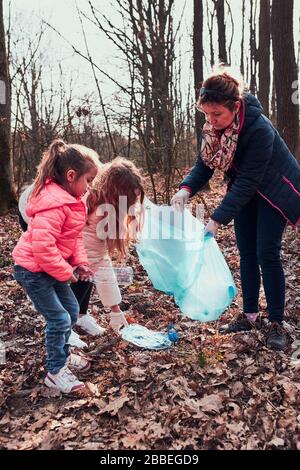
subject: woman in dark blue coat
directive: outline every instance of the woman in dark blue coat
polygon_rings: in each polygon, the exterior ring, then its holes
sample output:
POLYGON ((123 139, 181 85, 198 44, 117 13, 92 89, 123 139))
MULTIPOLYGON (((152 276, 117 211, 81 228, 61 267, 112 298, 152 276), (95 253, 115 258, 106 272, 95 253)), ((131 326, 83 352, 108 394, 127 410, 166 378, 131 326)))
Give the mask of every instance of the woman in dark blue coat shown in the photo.
POLYGON ((258 302, 261 278, 260 274, 261 270, 270 322, 266 340, 267 346, 273 349, 284 349, 287 344, 287 337, 283 327, 285 300, 285 280, 280 258, 281 240, 286 223, 296 227, 300 220, 300 166, 271 122, 262 113, 262 108, 258 100, 251 94, 241 92, 239 82, 227 73, 223 72, 212 76, 205 81, 201 90, 197 108, 205 114, 206 122, 203 128, 200 151, 196 164, 184 180, 172 200, 174 207, 182 210, 187 200, 203 187, 212 176, 216 168, 226 172, 229 178, 228 192, 211 216, 205 230, 216 236, 219 225, 226 225, 233 219, 240 258, 240 266, 243 297, 243 312, 225 328, 224 332, 247 331, 258 325, 258 302))

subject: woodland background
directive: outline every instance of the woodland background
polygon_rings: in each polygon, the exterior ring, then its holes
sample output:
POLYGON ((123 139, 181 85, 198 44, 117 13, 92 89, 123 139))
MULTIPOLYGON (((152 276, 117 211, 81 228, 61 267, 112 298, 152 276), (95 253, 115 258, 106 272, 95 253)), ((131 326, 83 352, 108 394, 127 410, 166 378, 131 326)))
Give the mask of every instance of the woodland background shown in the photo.
MULTIPOLYGON (((0 99, 0 218, 0 338, 6 349, 6 362, 0 365, 0 449, 300 449, 300 412, 299 359, 293 355, 299 336, 300 293, 299 234, 287 227, 283 242, 283 258, 287 282, 286 319, 290 334, 290 345, 286 352, 269 351, 264 345, 264 328, 241 335, 221 336, 217 329, 241 309, 239 263, 232 225, 221 229, 218 241, 233 274, 240 293, 218 322, 202 324, 183 317, 170 297, 154 290, 133 250, 129 260, 135 271, 134 284, 124 291, 122 307, 137 321, 150 328, 164 330, 170 320, 175 322, 181 338, 170 350, 157 352, 140 350, 122 341, 109 331, 96 341, 84 336, 93 365, 86 378, 88 388, 85 395, 72 397, 59 395, 43 386, 44 368, 44 323, 13 278, 11 252, 20 235, 15 205, 18 193, 24 184, 33 178, 42 152, 54 138, 59 137, 93 147, 106 162, 118 154, 134 160, 144 171, 148 194, 153 201, 168 203, 180 180, 193 164, 197 148, 197 136, 203 124, 201 115, 195 112, 194 103, 207 70, 220 62, 238 66, 252 92, 258 96, 266 114, 271 119, 299 160, 299 29, 299 0, 242 0, 237 13, 235 0, 188 0, 123 0, 111 2, 111 16, 103 15, 100 0, 80 2, 77 10, 82 36, 81 48, 75 47, 46 17, 41 19, 40 28, 23 31, 22 23, 16 23, 9 2, 0 0, 0 79, 6 86, 6 100, 0 99), (43 57, 44 39, 49 29, 71 48, 72 56, 79 56, 91 70, 93 92, 75 92, 74 82, 67 80, 63 62, 56 63, 55 81, 43 57), (87 32, 91 26, 114 43, 120 63, 120 73, 112 75, 90 51, 87 32), (173 11, 177 5, 194 11, 187 37, 182 34, 181 17, 173 11), (182 41, 189 41, 190 69, 187 74, 183 68, 182 41), (114 93, 110 95, 102 89, 104 77, 114 83, 114 93)), ((225 194, 226 185, 221 174, 217 173, 209 187, 194 198, 193 203, 204 202, 207 218, 225 194)), ((92 302, 94 314, 104 327, 109 322, 95 293, 92 302)), ((264 319, 268 316, 263 294, 259 305, 264 319)))
POLYGON ((0 151, 2 171, 0 178, 0 212, 5 213, 14 198, 13 183, 18 194, 23 184, 33 178, 42 152, 54 138, 61 137, 70 142, 75 141, 94 148, 105 162, 117 154, 134 159, 150 176, 154 198, 158 198, 154 175, 159 174, 166 180, 162 199, 168 203, 182 168, 191 167, 195 159, 197 140, 203 121, 201 114, 195 111, 195 101, 205 75, 220 62, 234 67, 243 77, 251 92, 258 96, 267 115, 285 139, 292 151, 299 159, 299 26, 300 0, 231 0, 139 0, 103 1, 111 8, 104 10, 102 1, 81 0, 78 4, 74 1, 80 43, 73 44, 63 31, 57 30, 55 19, 60 13, 58 8, 51 22, 46 15, 32 13, 32 26, 16 14, 16 6, 6 1, 5 17, 0 0, 0 79, 6 86, 6 102, 0 105, 0 151), (80 69, 70 77, 70 61, 51 59, 48 35, 50 31, 63 48, 67 46, 75 64, 80 57, 80 69), (101 61, 101 44, 112 46, 119 69, 113 73, 109 63, 105 64, 101 61), (79 93, 74 82, 82 80, 88 68, 90 72, 90 84, 79 93), (89 34, 92 29, 95 38, 99 37, 98 53, 93 52, 89 34), (110 82, 113 92, 103 91, 106 81, 110 82), (183 18, 188 11, 190 24, 186 25, 183 18))

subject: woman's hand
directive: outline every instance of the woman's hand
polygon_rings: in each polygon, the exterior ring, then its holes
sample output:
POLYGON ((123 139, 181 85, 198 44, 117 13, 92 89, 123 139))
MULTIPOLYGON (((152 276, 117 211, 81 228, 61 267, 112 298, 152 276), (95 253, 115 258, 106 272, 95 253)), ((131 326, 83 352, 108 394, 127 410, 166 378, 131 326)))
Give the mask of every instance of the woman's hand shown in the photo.
POLYGON ((218 230, 220 226, 221 225, 217 222, 211 219, 210 219, 206 226, 205 227, 204 232, 204 236, 208 234, 212 234, 215 238, 216 237, 218 230))
POLYGON ((187 203, 190 196, 190 192, 187 189, 183 188, 182 188, 173 196, 171 200, 171 204, 174 208, 175 209, 181 212, 183 212, 185 204, 187 203))

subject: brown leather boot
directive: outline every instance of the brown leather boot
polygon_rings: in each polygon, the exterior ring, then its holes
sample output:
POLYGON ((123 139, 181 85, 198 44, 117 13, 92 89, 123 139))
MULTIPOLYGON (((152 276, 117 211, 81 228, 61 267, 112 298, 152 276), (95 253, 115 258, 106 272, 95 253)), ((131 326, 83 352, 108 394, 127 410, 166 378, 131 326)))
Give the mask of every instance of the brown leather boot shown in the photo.
POLYGON ((270 322, 270 325, 266 335, 266 344, 268 348, 276 350, 284 350, 286 347, 288 343, 287 335, 285 330, 281 323, 275 322, 270 322))

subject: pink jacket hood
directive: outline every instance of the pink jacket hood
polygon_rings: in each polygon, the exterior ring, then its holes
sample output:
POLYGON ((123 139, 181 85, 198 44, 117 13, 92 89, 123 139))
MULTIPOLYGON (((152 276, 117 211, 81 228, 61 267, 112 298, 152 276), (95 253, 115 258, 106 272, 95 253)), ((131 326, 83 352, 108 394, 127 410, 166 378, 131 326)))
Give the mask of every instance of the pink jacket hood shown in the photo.
POLYGON ((31 199, 29 196, 28 206, 27 204, 26 214, 30 217, 32 217, 39 212, 46 210, 54 209, 62 206, 66 204, 76 204, 81 201, 81 198, 75 198, 70 194, 63 188, 57 184, 49 180, 39 194, 31 199))

